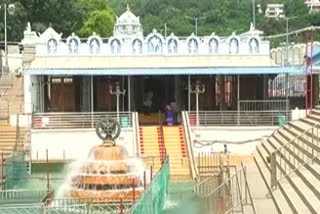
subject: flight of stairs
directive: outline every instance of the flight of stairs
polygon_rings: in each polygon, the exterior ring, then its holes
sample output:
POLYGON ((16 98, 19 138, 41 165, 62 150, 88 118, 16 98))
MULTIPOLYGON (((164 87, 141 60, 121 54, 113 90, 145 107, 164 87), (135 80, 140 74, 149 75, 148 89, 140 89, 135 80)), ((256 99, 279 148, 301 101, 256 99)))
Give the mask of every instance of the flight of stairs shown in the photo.
POLYGON ((17 114, 23 112, 24 97, 23 86, 23 77, 15 77, 13 74, 11 79, 10 80, 12 84, 13 85, 1 84, 4 83, 0 81, 0 125, 3 124, 8 124, 10 115, 15 114, 17 114))
POLYGON ((166 127, 154 126, 141 126, 139 131, 140 133, 140 152, 142 157, 147 165, 153 165, 154 172, 158 171, 161 166, 161 160, 163 157, 160 152, 163 151, 163 146, 162 142, 163 140, 166 153, 170 159, 170 178, 176 180, 191 180, 189 161, 187 154, 183 130, 182 126, 174 126, 166 127))
POLYGON ((8 99, 10 108, 9 109, 9 115, 16 114, 23 112, 24 97, 23 82, 23 77, 15 77, 13 80, 13 87, 8 90, 8 99))
POLYGON ((300 166, 307 161, 307 157, 304 161, 301 157, 308 156, 308 160, 318 154, 318 157, 312 162, 308 163, 301 167, 299 169, 280 181, 276 189, 271 189, 271 172, 270 155, 278 148, 295 138, 306 130, 310 129, 315 124, 320 123, 320 107, 313 110, 310 116, 296 121, 293 121, 281 128, 275 131, 271 136, 266 139, 262 140, 261 145, 258 145, 254 154, 254 159, 262 177, 273 198, 279 213, 289 214, 292 213, 306 214, 311 213, 320 213, 320 133, 309 133, 308 137, 304 137, 299 144, 292 142, 290 147, 286 147, 286 149, 281 150, 281 158, 282 164, 277 166, 277 172, 286 170, 284 166, 294 169, 293 163, 300 163, 295 166, 300 166), (314 149, 314 154, 312 154, 312 146, 314 149))
POLYGON ((140 126, 139 130, 140 140, 140 153, 144 161, 147 166, 151 166, 152 165, 154 173, 155 172, 156 172, 161 168, 160 149, 161 148, 160 141, 161 143, 160 138, 159 127, 157 126, 140 126))
POLYGON ((26 148, 28 146, 25 144, 29 143, 28 141, 27 130, 22 128, 19 128, 19 132, 17 134, 17 130, 16 127, 13 127, 8 125, 0 124, 0 156, 4 155, 4 157, 8 155, 9 154, 13 153, 13 152, 15 148, 18 152, 26 148))
POLYGON ((6 79, 1 79, 0 82, 0 157, 3 152, 4 156, 5 156, 13 152, 14 149, 22 151, 21 150, 27 145, 23 145, 28 142, 27 132, 26 128, 19 128, 19 131, 17 135, 17 128, 9 125, 9 119, 10 115, 22 113, 23 109, 23 104, 24 100, 23 91, 23 77, 17 77, 12 73, 12 78, 6 79), (10 84, 7 83, 10 79, 10 84))
POLYGON ((186 148, 186 143, 184 135, 184 131, 182 126, 164 126, 163 128, 164 144, 165 142, 166 154, 169 156, 170 160, 170 179, 177 180, 191 180, 189 161, 186 148))

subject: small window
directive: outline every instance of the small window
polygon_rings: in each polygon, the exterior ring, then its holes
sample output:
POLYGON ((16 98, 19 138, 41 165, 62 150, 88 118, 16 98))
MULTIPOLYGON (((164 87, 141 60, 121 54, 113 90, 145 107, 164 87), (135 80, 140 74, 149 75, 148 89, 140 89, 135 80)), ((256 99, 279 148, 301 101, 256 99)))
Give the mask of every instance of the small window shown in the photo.
POLYGON ((72 83, 73 82, 72 78, 64 78, 64 83, 72 83))
POLYGON ((52 78, 52 83, 61 83, 62 82, 61 78, 52 78))

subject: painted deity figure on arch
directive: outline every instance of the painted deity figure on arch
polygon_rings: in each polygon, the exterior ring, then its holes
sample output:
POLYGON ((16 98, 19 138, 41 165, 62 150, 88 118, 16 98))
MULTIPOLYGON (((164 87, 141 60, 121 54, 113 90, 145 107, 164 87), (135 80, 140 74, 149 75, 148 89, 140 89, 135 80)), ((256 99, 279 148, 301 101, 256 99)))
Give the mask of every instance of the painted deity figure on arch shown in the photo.
POLYGON ((57 43, 56 39, 53 39, 53 38, 49 40, 48 43, 48 53, 51 54, 56 54, 57 52, 57 43))
POLYGON ((231 54, 235 54, 239 52, 239 43, 237 39, 236 38, 232 38, 230 42, 230 52, 231 54))
POLYGON ((189 43, 189 53, 193 54, 197 52, 198 48, 197 43, 195 39, 191 39, 189 43))
POLYGON ((95 38, 91 40, 90 43, 90 52, 93 54, 99 54, 100 52, 100 45, 97 39, 95 38))
POLYGON ((78 53, 78 41, 75 39, 71 39, 71 41, 69 43, 69 51, 71 54, 75 54, 78 53))
POLYGON ((141 54, 142 52, 142 42, 140 40, 136 39, 133 44, 133 53, 136 54, 141 54))
POLYGON ((250 49, 250 53, 253 53, 254 54, 259 52, 259 48, 257 39, 253 39, 255 38, 251 39, 249 43, 250 49))

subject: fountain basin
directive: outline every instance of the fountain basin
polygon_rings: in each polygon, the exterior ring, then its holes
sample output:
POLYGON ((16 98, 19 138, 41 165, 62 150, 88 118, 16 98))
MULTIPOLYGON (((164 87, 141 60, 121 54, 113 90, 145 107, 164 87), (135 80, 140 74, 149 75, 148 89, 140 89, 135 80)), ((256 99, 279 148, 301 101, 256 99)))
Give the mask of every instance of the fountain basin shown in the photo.
POLYGON ((92 162, 94 161, 87 163, 82 167, 81 171, 94 174, 101 173, 105 174, 108 173, 126 173, 129 171, 129 167, 127 163, 124 161, 115 161, 114 163, 106 164, 105 162, 99 163, 95 162, 97 161, 92 162))
POLYGON ((69 196, 72 198, 83 199, 96 199, 100 201, 110 201, 129 200, 133 200, 133 193, 135 197, 135 200, 139 198, 142 194, 143 192, 143 188, 136 188, 134 194, 132 189, 121 190, 117 190, 97 191, 87 190, 77 189, 73 189, 69 192, 69 196))
POLYGON ((142 175, 143 169, 139 171, 141 167, 132 159, 128 159, 127 150, 122 146, 109 146, 114 144, 105 145, 97 146, 91 149, 88 160, 80 167, 80 170, 71 177, 71 183, 70 187, 65 195, 69 198, 89 200, 95 200, 108 202, 108 201, 131 200, 135 200, 139 198, 144 191, 142 179, 142 175))
POLYGON ((135 184, 136 187, 140 179, 138 176, 130 175, 121 175, 117 176, 109 175, 106 176, 102 175, 78 175, 74 177, 73 176, 72 181, 73 183, 88 184, 99 184, 118 185, 122 184, 126 185, 130 185, 135 184))
POLYGON ((90 154, 89 158, 91 158, 95 160, 99 160, 103 161, 104 160, 106 161, 111 160, 109 161, 118 160, 125 160, 123 159, 127 158, 128 154, 125 148, 121 146, 115 146, 105 145, 101 145, 103 146, 98 146, 93 148, 90 152, 90 154))

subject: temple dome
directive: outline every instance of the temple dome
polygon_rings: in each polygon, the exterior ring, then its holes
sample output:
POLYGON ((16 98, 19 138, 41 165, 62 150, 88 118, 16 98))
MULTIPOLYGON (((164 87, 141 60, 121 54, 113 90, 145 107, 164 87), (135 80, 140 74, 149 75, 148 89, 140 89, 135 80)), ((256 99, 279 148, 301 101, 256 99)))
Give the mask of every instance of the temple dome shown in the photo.
POLYGON ((143 31, 140 22, 140 18, 134 15, 131 11, 129 7, 130 6, 127 6, 127 10, 119 17, 117 17, 116 23, 114 27, 114 36, 118 37, 122 37, 126 38, 131 37, 138 37, 142 36, 143 31))

